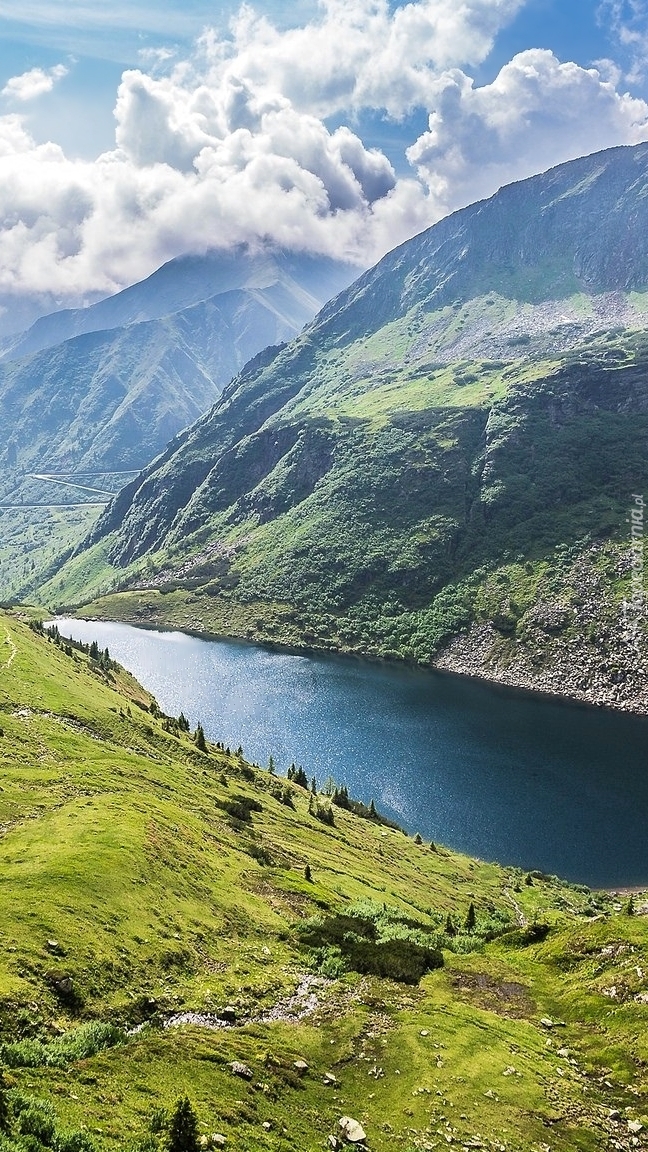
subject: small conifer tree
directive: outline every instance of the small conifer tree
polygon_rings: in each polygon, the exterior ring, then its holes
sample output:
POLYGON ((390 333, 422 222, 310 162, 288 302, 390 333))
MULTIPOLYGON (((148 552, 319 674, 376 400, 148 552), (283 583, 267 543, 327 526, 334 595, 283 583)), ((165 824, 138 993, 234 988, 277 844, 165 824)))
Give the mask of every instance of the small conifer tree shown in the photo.
POLYGON ((308 882, 312 882, 312 877, 310 865, 306 864, 304 872, 306 881, 308 882))
POLYGON ((455 936, 457 932, 453 919, 450 913, 448 913, 446 921, 445 930, 446 934, 451 937, 455 936))
POLYGON ((207 748, 204 731, 201 725, 198 723, 194 736, 194 741, 199 751, 206 752, 207 748))
POLYGON ((0 1071, 0 1133, 7 1135, 11 1133, 11 1121, 6 1083, 4 1077, 4 1073, 0 1071))
POLYGON ((270 775, 274 775, 276 771, 276 766, 274 757, 270 754, 268 764, 268 771, 270 775))
POLYGON ((168 1152, 198 1152, 199 1147, 198 1132, 198 1119, 189 1098, 185 1096, 177 1101, 170 1120, 168 1146, 168 1152))
POLYGON ((625 911, 627 915, 631 916, 635 914, 635 910, 634 897, 631 893, 627 902, 625 911))
POLYGON ((476 923, 476 917, 475 908, 472 901, 469 906, 468 912, 466 918, 465 927, 468 932, 472 932, 474 930, 476 923))

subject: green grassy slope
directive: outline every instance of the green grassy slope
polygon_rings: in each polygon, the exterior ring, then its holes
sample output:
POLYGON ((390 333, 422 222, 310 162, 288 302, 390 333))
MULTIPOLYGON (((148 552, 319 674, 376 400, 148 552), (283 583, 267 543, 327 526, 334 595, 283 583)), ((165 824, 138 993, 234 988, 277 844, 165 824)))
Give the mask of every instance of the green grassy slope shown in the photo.
MULTIPOLYGON (((126 673, 47 640, 16 615, 0 616, 0 932, 0 1056, 5 1064, 14 1135, 30 1124, 26 1096, 53 1107, 59 1131, 84 1131, 97 1149, 122 1149, 147 1139, 150 1152, 160 1146, 162 1113, 185 1090, 194 1102, 203 1134, 218 1132, 239 1152, 322 1149, 344 1114, 358 1118, 376 1152, 457 1146, 528 1151, 644 1146, 648 937, 643 915, 627 915, 619 901, 550 879, 468 859, 336 807, 332 827, 311 811, 330 802, 247 764, 241 755, 210 745, 203 753, 126 673), (370 971, 396 954, 410 972, 422 946, 442 949, 445 963, 412 982, 384 978, 370 971), (190 1018, 162 1029, 177 1014, 213 1015, 228 1004, 235 1010, 235 1025, 212 1030, 190 1018), (240 1079, 228 1065, 237 1059, 250 1067, 251 1079, 240 1079), (476 909, 475 931, 462 929, 471 901, 476 909), (448 912, 460 931, 446 935, 448 912), (309 1067, 301 1076, 293 1064, 302 1058, 309 1067)), ((28 1147, 83 1148, 47 1134, 28 1147)))

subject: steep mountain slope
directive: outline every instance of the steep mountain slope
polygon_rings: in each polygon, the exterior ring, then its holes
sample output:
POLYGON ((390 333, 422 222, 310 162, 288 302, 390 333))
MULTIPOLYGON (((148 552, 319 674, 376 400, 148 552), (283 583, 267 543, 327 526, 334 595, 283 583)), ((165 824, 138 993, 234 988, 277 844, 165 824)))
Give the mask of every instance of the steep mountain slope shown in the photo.
MULTIPOLYGON (((168 595, 149 600, 151 618, 189 623, 198 597, 205 626, 264 638, 435 661, 441 646, 464 629, 486 626, 475 670, 505 678, 506 666, 525 665, 512 679, 601 701, 646 708, 643 617, 628 644, 621 603, 630 590, 630 508, 648 484, 648 343, 642 334, 648 298, 648 144, 596 154, 501 191, 490 200, 461 211, 399 248, 324 308, 313 324, 287 348, 257 358, 234 380, 217 405, 118 497, 102 518, 85 549, 43 591, 53 602, 78 602, 111 587, 159 589, 168 595), (575 582, 594 590, 582 600, 575 582)), ((136 598, 114 598, 95 610, 137 619, 136 598)))
POLYGON ((246 762, 242 754, 193 737, 103 652, 82 650, 31 628, 25 615, 0 613, 1 919, 5 946, 0 952, 0 1112, 5 1152, 163 1150, 170 1106, 186 1091, 195 1103, 201 1136, 219 1133, 228 1147, 255 1152, 308 1152, 345 1145, 339 1121, 346 1115, 359 1121, 374 1152, 453 1145, 509 1152, 550 1147, 558 1152, 598 1152, 603 1142, 622 1150, 645 1147, 648 938, 643 895, 632 905, 552 878, 476 861, 405 836, 359 806, 355 812, 246 762))

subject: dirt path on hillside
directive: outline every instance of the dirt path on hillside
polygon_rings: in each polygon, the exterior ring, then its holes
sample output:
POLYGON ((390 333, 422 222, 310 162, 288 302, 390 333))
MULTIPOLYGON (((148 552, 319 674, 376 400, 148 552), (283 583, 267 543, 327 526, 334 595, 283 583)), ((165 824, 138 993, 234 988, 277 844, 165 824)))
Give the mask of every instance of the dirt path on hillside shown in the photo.
POLYGON ((18 649, 11 636, 10 632, 7 629, 5 639, 5 644, 9 645, 11 649, 11 653, 8 659, 1 667, 8 670, 11 666, 18 652, 18 649))

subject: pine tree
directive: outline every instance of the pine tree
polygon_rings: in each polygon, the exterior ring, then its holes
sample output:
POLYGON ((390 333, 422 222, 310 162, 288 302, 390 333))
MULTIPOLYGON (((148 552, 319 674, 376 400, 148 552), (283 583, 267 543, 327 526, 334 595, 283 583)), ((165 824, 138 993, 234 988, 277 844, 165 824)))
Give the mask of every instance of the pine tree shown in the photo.
POLYGON ((207 748, 204 731, 201 725, 198 723, 194 736, 194 741, 199 751, 206 752, 207 748))
POLYGON ((374 799, 373 801, 373 797, 370 802, 369 810, 369 814, 370 818, 375 818, 377 814, 374 799))
POLYGON ((308 882, 312 882, 312 877, 310 865, 306 864, 304 872, 306 881, 308 882))
POLYGON ((169 1129, 168 1152, 198 1152, 199 1147, 198 1132, 198 1119, 189 1098, 187 1096, 178 1100, 172 1115, 169 1129))
POLYGON ((293 780, 298 785, 306 789, 308 789, 309 784, 307 776, 302 766, 300 766, 294 769, 294 774, 292 777, 288 776, 288 778, 293 780))
POLYGON ((7 1092, 7 1087, 4 1078, 4 1073, 0 1071, 0 1133, 7 1135, 11 1132, 11 1122, 7 1092))
POLYGON ((469 906, 468 912, 466 918, 465 927, 468 932, 472 932, 474 930, 476 923, 476 916, 474 904, 471 902, 469 906))
POLYGON ((635 910, 634 897, 631 893, 626 905, 626 914, 631 916, 635 914, 635 910))
POLYGON ((450 913, 448 913, 445 928, 445 932, 448 936, 452 937, 456 935, 457 931, 454 922, 450 913))
POLYGON ((423 841, 421 836, 420 833, 417 833, 414 838, 414 843, 417 845, 422 845, 423 841))
POLYGON ((189 722, 181 711, 178 720, 178 727, 180 730, 188 733, 190 729, 189 722))
POLYGON ((316 796, 317 794, 317 788, 316 779, 314 776, 311 781, 311 790, 312 794, 316 796))
POLYGON ((270 754, 268 764, 268 771, 270 775, 274 775, 276 771, 276 766, 274 757, 270 754))

